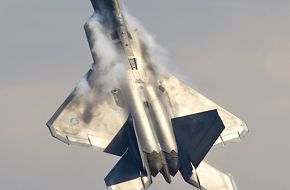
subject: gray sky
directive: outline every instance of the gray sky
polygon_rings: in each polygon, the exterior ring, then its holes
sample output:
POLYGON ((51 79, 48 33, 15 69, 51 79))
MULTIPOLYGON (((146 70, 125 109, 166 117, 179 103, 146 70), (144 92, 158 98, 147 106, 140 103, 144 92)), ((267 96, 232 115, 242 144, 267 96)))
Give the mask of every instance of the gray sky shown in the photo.
MULTIPOLYGON (((290 25, 290 1, 282 0, 199 0, 184 0, 180 1, 166 0, 123 0, 132 14, 137 17, 156 38, 159 43, 168 49, 172 61, 193 87, 247 122, 250 132, 244 142, 229 145, 210 154, 208 158, 216 166, 233 174, 239 189, 289 189, 290 151, 289 129, 290 115, 290 25)), ((93 11, 89 1, 69 1, 28 0, 24 1, 0 1, 0 113, 1 117, 0 138, 0 188, 7 190, 32 190, 105 189, 103 179, 119 158, 85 148, 69 147, 51 137, 45 123, 66 97, 79 79, 90 67, 92 60, 82 26, 93 11)), ((157 177, 150 189, 164 190, 169 189, 193 189, 177 176, 169 187, 161 177, 157 177)))

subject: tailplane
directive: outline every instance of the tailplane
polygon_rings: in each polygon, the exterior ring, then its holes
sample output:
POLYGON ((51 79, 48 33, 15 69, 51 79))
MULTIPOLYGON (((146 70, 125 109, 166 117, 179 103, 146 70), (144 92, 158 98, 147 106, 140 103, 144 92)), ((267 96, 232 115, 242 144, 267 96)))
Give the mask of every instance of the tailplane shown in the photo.
POLYGON ((172 119, 172 124, 174 131, 179 152, 179 156, 180 172, 186 182, 202 190, 202 187, 200 181, 195 169, 199 166, 201 162, 209 151, 210 149, 223 131, 225 127, 217 111, 218 110, 213 110, 172 119))
POLYGON ((179 158, 182 159, 183 157, 188 158, 195 168, 197 168, 199 164, 204 158, 208 152, 220 135, 225 128, 223 122, 218 114, 217 110, 208 111, 200 113, 186 116, 172 119, 172 123, 178 147, 180 153, 179 158))

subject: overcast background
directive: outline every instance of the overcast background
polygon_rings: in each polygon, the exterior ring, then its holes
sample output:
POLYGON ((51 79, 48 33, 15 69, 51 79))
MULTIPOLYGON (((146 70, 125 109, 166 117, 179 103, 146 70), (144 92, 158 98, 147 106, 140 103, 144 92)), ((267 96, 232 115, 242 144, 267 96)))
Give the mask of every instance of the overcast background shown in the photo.
MULTIPOLYGON (((290 189, 289 179, 290 139, 290 110, 290 0, 171 0, 123 0, 132 14, 137 17, 156 38, 159 43, 168 49, 172 63, 177 65, 192 86, 245 121, 251 131, 242 143, 229 145, 210 154, 207 158, 216 166, 233 174, 240 190, 261 189, 265 190, 280 189, 290 189)), ((15 1, 1 0, 0 5, 0 173, 0 190, 51 190, 106 189, 103 179, 117 161, 116 157, 84 148, 68 146, 51 137, 45 123, 67 96, 81 76, 88 70, 92 61, 87 41, 82 26, 93 12, 89 0, 23 0, 15 1)), ((160 190, 173 189, 189 190, 193 188, 185 183, 178 174, 170 187, 159 175, 150 189, 160 190)))

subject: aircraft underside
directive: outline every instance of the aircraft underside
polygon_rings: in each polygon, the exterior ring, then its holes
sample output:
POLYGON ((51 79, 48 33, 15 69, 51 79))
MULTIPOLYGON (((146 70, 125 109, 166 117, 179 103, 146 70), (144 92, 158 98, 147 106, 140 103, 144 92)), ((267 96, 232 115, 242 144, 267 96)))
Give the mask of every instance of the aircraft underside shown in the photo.
POLYGON ((105 182, 109 190, 146 190, 152 183, 152 178, 161 173, 169 184, 178 171, 186 182, 200 189, 216 190, 233 190, 237 188, 230 174, 224 174, 203 160, 212 147, 223 146, 231 142, 237 142, 247 134, 248 130, 244 122, 215 103, 194 90, 189 86, 169 73, 156 62, 154 44, 145 32, 129 14, 123 15, 118 0, 92 0, 95 12, 85 25, 86 34, 88 39, 94 62, 92 67, 48 122, 48 126, 52 136, 69 145, 77 145, 90 147, 113 155, 120 156, 120 160, 113 168, 105 178, 105 182))

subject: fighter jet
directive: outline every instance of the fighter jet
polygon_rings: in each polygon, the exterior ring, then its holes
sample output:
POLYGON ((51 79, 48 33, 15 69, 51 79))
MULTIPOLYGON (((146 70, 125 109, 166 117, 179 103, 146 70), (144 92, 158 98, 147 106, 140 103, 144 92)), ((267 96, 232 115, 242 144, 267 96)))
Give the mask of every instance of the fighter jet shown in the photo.
POLYGON ((248 130, 244 122, 199 93, 174 76, 159 68, 150 55, 148 44, 142 41, 138 28, 133 28, 122 10, 118 0, 91 0, 94 10, 94 14, 84 26, 94 62, 92 67, 82 80, 86 87, 77 86, 47 123, 52 136, 69 145, 79 145, 88 147, 122 157, 105 178, 106 187, 110 190, 146 190, 152 183, 152 178, 161 173, 166 181, 170 184, 173 176, 180 172, 185 181, 199 189, 220 190, 232 190, 237 188, 231 175, 223 173, 203 160, 212 147, 222 146, 230 142, 237 142, 247 134, 248 130), (101 43, 99 31, 110 41, 118 60, 103 62, 104 54, 98 52, 97 43, 101 43), (123 69, 117 72, 109 72, 117 65, 121 65, 123 69), (99 26, 93 24, 94 20, 99 26))

